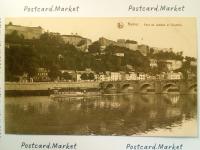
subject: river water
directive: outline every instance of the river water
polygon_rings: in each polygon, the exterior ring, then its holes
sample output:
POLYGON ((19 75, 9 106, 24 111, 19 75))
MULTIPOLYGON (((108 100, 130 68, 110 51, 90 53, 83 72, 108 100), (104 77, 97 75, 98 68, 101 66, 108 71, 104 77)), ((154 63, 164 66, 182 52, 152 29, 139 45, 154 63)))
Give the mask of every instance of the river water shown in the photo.
POLYGON ((5 106, 5 125, 6 133, 11 134, 37 134, 60 135, 110 135, 157 136, 197 136, 197 95, 189 95, 169 94, 165 95, 151 94, 147 95, 133 94, 122 94, 120 95, 108 95, 89 97, 82 97, 59 99, 51 99, 47 96, 10 97, 6 97, 5 106))

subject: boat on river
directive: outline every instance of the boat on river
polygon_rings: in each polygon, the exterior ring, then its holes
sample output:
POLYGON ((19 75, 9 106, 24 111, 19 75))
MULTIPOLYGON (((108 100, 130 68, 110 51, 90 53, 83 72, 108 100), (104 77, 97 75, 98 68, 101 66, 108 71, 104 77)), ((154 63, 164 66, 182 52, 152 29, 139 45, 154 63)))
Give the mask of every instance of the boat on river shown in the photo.
POLYGON ((51 91, 50 98, 54 99, 55 98, 63 98, 76 97, 74 98, 83 97, 94 96, 98 96, 101 94, 98 92, 89 92, 84 89, 75 90, 71 90, 68 88, 55 88, 51 89, 51 91))

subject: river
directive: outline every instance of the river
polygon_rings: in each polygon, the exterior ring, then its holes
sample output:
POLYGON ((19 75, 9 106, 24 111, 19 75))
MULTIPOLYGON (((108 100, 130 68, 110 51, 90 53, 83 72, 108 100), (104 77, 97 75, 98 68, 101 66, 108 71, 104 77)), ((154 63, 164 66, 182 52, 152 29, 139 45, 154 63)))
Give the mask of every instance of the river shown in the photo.
POLYGON ((6 97, 5 104, 5 132, 8 134, 34 134, 57 135, 117 135, 140 136, 197 136, 197 95, 163 94, 122 94, 120 95, 107 95, 88 97, 80 97, 60 99, 51 99, 47 96, 37 96, 15 97, 6 97))

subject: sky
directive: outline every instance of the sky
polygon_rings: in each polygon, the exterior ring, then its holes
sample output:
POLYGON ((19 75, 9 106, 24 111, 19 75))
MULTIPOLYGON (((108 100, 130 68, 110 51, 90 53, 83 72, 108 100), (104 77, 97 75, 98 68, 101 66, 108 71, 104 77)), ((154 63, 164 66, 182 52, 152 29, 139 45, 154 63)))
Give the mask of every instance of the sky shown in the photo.
POLYGON ((132 17, 126 18, 122 17, 118 18, 57 18, 43 18, 39 17, 31 18, 30 17, 26 18, 16 17, 18 18, 6 18, 6 24, 11 22, 15 25, 29 26, 33 27, 40 26, 46 31, 53 32, 57 32, 68 35, 73 33, 90 39, 94 41, 98 40, 100 37, 104 37, 108 39, 116 41, 118 39, 126 39, 138 41, 139 44, 146 44, 151 47, 168 48, 172 48, 175 52, 179 51, 183 51, 183 56, 188 56, 197 57, 197 41, 196 20, 195 18, 179 17, 180 18, 172 17, 132 17), (117 27, 118 23, 123 24, 123 28, 117 27))

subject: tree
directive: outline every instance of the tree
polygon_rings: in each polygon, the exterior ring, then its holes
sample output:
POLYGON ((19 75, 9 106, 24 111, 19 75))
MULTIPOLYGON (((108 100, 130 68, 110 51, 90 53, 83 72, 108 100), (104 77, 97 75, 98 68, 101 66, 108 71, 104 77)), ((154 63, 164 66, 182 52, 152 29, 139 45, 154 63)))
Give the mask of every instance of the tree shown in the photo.
POLYGON ((82 79, 80 80, 88 80, 88 75, 85 73, 83 73, 80 78, 82 79))
POLYGON ((95 78, 94 74, 93 73, 89 73, 88 76, 89 81, 90 80, 94 80, 95 78))
POLYGON ((11 34, 6 34, 5 39, 6 43, 15 43, 20 44, 24 42, 25 40, 24 41, 24 36, 19 34, 15 29, 11 34))
POLYGON ((88 51, 91 53, 100 53, 101 51, 100 43, 97 41, 93 43, 88 47, 88 51))
POLYGON ((192 66, 191 63, 191 61, 195 61, 197 60, 193 57, 190 57, 186 56, 185 58, 185 62, 184 60, 182 66, 178 71, 182 72, 183 76, 183 78, 187 80, 188 78, 188 73, 192 73, 196 75, 197 75, 197 67, 196 66, 192 66))
POLYGON ((50 69, 49 74, 48 72, 48 76, 52 79, 50 80, 54 80, 61 76, 61 71, 60 73, 59 69, 57 65, 53 65, 50 69))
POLYGON ((178 52, 176 53, 172 51, 168 52, 169 51, 158 51, 160 52, 151 55, 152 58, 159 59, 164 59, 165 60, 170 59, 183 60, 183 55, 182 57, 183 52, 178 52))
POLYGON ((8 48, 6 48, 6 54, 5 52, 6 59, 5 63, 6 71, 6 77, 7 75, 10 79, 13 77, 20 76, 24 74, 22 73, 28 73, 29 76, 32 77, 36 74, 38 66, 38 58, 37 54, 34 49, 30 46, 16 45, 18 46, 11 46, 8 48))

